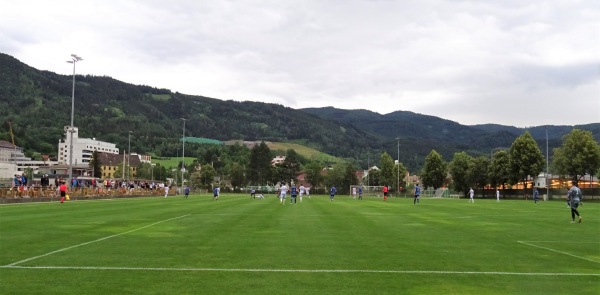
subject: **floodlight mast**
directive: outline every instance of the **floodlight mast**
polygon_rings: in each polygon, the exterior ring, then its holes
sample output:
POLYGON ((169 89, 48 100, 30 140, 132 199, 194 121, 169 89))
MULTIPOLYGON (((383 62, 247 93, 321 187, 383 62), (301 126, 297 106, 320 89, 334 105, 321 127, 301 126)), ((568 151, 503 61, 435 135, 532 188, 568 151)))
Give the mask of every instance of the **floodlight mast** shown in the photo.
POLYGON ((400 138, 398 137, 395 139, 397 140, 398 158, 398 162, 397 167, 398 165, 397 172, 397 185, 398 197, 400 194, 400 181, 399 183, 400 175, 400 157, 399 142, 400 138))
POLYGON ((75 54, 71 54, 71 60, 65 62, 73 64, 73 73, 72 96, 72 105, 71 111, 70 126, 68 130, 70 135, 69 136, 70 147, 69 148, 69 177, 68 181, 69 181, 68 187, 72 187, 73 171, 73 143, 74 121, 74 111, 75 89, 75 83, 76 63, 84 59, 75 54))
POLYGON ((183 133, 182 142, 182 163, 181 176, 182 174, 181 183, 181 187, 183 190, 184 185, 184 181, 185 163, 185 156, 184 158, 185 150, 185 123, 187 119, 185 118, 180 118, 183 122, 183 130, 182 135, 183 133))

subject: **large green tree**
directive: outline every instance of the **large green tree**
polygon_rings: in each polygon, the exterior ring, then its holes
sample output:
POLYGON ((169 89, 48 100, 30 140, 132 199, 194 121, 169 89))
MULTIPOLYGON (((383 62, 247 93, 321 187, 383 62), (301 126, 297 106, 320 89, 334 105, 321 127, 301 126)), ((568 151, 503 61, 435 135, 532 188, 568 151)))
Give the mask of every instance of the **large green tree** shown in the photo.
POLYGON ((484 156, 480 156, 473 159, 472 164, 469 168, 468 174, 469 182, 473 184, 477 188, 484 188, 488 181, 488 171, 490 160, 484 156))
POLYGON ((407 172, 407 170, 405 166, 401 163, 396 163, 394 169, 394 176, 395 184, 397 181, 397 185, 396 189, 399 193, 401 187, 402 188, 406 189, 406 181, 405 176, 407 172))
POLYGON ((459 192, 463 192, 465 196, 469 190, 469 188, 472 184, 469 180, 469 172, 470 168, 473 164, 473 158, 465 152, 456 152, 453 158, 449 165, 449 172, 452 178, 451 186, 455 191, 459 192))
POLYGON ((323 185, 324 178, 322 172, 324 168, 324 166, 318 162, 314 161, 304 166, 305 179, 314 187, 319 187, 322 183, 323 185))
POLYGON ((212 188, 213 181, 217 174, 216 170, 214 169, 212 165, 208 164, 204 164, 206 165, 202 165, 201 171, 197 174, 197 179, 194 179, 194 183, 198 183, 200 187, 202 187, 208 189, 212 188))
POLYGON ((99 156, 98 151, 93 151, 91 161, 90 159, 89 166, 92 170, 92 177, 102 178, 102 170, 101 168, 102 164, 99 158, 99 156))
POLYGON ((501 185, 504 190, 506 184, 509 180, 510 171, 509 160, 509 153, 505 150, 500 150, 493 154, 491 163, 488 168, 488 176, 491 186, 495 188, 501 185))
POLYGON ((600 168, 600 146, 593 136, 591 132, 578 129, 574 129, 563 137, 561 147, 554 149, 553 167, 558 174, 570 176, 574 180, 579 180, 584 174, 597 175, 600 168))
POLYGON ((238 163, 232 163, 229 169, 229 177, 231 184, 232 185, 234 189, 238 189, 245 184, 244 170, 242 166, 238 163))
MULTIPOLYGON (((380 169, 381 173, 380 178, 381 176, 380 182, 384 185, 391 186, 398 181, 394 173, 395 166, 394 161, 390 155, 385 151, 380 157, 380 169)), ((395 186, 391 189, 394 190, 395 186)))
POLYGON ((514 183, 522 182, 524 185, 524 194, 527 194, 527 177, 537 177, 543 169, 545 165, 544 158, 539 147, 529 132, 527 130, 524 134, 515 139, 509 150, 509 164, 511 177, 511 181, 514 183))
POLYGON ((350 186, 352 185, 356 185, 358 184, 358 180, 355 171, 355 169, 352 163, 347 163, 345 167, 345 171, 343 177, 340 189, 341 189, 341 193, 349 193, 350 186))
POLYGON ((261 143, 253 147, 250 153, 250 161, 247 173, 250 183, 256 185, 263 185, 267 182, 272 180, 272 168, 271 163, 273 156, 271 150, 263 140, 261 143))
POLYGON ((441 155, 434 150, 432 150, 428 155, 425 160, 424 166, 422 170, 421 177, 423 184, 423 188, 430 187, 436 188, 442 187, 446 178, 447 174, 447 167, 448 165, 441 155))

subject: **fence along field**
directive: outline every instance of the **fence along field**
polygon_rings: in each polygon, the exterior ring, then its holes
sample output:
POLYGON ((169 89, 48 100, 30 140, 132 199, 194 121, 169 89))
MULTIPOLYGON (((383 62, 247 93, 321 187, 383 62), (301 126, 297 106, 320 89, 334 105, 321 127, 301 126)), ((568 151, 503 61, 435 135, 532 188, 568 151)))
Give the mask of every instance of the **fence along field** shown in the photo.
POLYGON ((280 205, 278 200, 270 195, 263 200, 251 199, 246 195, 223 194, 217 202, 209 195, 193 195, 187 200, 180 197, 159 197, 54 203, 35 203, 0 206, 0 294, 97 294, 120 293, 169 294, 225 293, 266 294, 523 294, 565 294, 574 290, 579 294, 597 294, 600 283, 600 205, 586 202, 580 212, 585 220, 580 224, 569 224, 570 216, 564 202, 543 202, 538 205, 522 200, 495 201, 477 200, 475 204, 468 204, 466 200, 422 198, 420 205, 413 205, 410 199, 392 198, 385 202, 378 198, 369 198, 361 201, 343 196, 331 202, 327 196, 315 196, 300 203, 280 205))

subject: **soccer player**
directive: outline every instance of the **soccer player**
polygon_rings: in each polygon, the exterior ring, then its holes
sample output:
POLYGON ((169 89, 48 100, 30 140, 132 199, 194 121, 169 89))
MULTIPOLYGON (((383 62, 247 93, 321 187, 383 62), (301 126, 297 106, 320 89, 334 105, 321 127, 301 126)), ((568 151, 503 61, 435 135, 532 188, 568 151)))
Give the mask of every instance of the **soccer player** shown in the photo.
POLYGON ((352 195, 355 200, 356 198, 356 196, 357 192, 356 187, 353 187, 352 190, 352 195))
POLYGON ((572 181, 572 186, 570 190, 569 191, 570 199, 571 213, 572 219, 571 223, 575 223, 575 215, 579 216, 578 217, 578 222, 580 223, 582 222, 582 218, 579 213, 577 209, 582 199, 582 196, 581 191, 578 187, 576 181, 572 181))
POLYGON ((217 200, 219 199, 220 189, 218 186, 215 186, 213 189, 213 200, 217 200))
POLYGON ((189 186, 186 186, 184 190, 184 195, 185 199, 189 199, 188 198, 190 190, 189 186))
POLYGON ((499 190, 497 188, 496 193, 497 202, 499 202, 500 194, 499 190))
POLYGON ((286 193, 287 195, 288 188, 285 184, 284 182, 280 188, 280 203, 283 205, 285 205, 286 193))
POLYGON ((335 187, 336 186, 332 186, 330 189, 330 201, 333 201, 335 195, 337 191, 335 187))
POLYGON ((65 183, 66 182, 61 182, 59 189, 61 198, 60 199, 60 203, 64 203, 65 197, 66 197, 67 187, 65 183))
POLYGON ((413 204, 420 204, 420 200, 421 188, 420 189, 418 182, 415 187, 413 204))
POLYGON ((291 185, 290 189, 291 193, 290 204, 294 203, 294 204, 296 203, 297 191, 297 187, 295 185, 291 185))
POLYGON ((255 198, 256 190, 255 189, 251 189, 250 193, 250 197, 253 198, 255 198))
POLYGON ((388 186, 386 184, 383 188, 384 201, 388 200, 387 199, 388 190, 388 186))
POLYGON ((306 189, 302 183, 299 188, 299 196, 300 202, 302 202, 302 198, 306 191, 306 189))
POLYGON ((164 190, 165 193, 164 198, 167 198, 169 191, 169 186, 167 185, 165 185, 164 190))
POLYGON ((363 191, 362 189, 362 185, 361 185, 358 190, 359 198, 359 200, 362 200, 362 195, 363 191))
POLYGON ((469 193, 470 199, 469 201, 470 203, 474 203, 474 190, 471 188, 470 187, 469 193))
POLYGON ((538 204, 539 202, 539 191, 536 189, 538 188, 534 188, 533 196, 534 200, 534 204, 538 204))

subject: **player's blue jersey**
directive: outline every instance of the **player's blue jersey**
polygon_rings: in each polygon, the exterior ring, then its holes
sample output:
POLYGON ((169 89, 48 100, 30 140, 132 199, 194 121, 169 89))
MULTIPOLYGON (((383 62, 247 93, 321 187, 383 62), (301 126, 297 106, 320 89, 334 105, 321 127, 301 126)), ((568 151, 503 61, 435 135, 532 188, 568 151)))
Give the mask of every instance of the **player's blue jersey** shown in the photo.
POLYGON ((214 190, 213 191, 214 195, 218 195, 218 188, 216 187, 212 189, 214 190))
POLYGON ((297 190, 296 186, 291 186, 291 195, 297 195, 297 190))
POLYGON ((421 190, 419 186, 416 186, 415 189, 415 195, 420 195, 420 190, 421 190))
POLYGON ((335 187, 333 185, 330 190, 330 195, 335 195, 337 191, 335 187))

